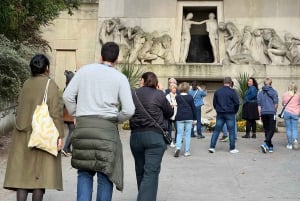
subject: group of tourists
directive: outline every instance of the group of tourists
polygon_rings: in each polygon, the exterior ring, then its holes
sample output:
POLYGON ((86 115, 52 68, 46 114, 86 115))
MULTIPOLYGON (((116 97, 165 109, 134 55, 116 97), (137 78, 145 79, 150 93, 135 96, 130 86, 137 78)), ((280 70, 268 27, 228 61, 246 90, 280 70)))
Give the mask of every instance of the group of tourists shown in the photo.
MULTIPOLYGON (((77 201, 91 201, 93 192, 93 178, 97 174, 97 201, 112 201, 113 185, 118 190, 122 191, 124 185, 123 150, 118 128, 118 124, 129 119, 131 128, 130 147, 135 163, 135 170, 138 194, 137 201, 155 201, 157 196, 159 175, 163 156, 167 148, 165 137, 165 130, 170 132, 175 128, 175 138, 170 146, 175 147, 174 157, 179 157, 182 150, 182 142, 185 142, 184 156, 191 156, 190 147, 191 137, 205 138, 201 131, 201 107, 204 103, 203 99, 207 94, 206 90, 202 90, 195 81, 191 86, 186 82, 180 83, 177 88, 177 81, 173 78, 169 80, 169 90, 163 91, 160 87, 157 76, 152 72, 146 72, 141 76, 139 89, 132 90, 126 77, 114 68, 119 54, 119 46, 113 42, 107 42, 102 46, 100 63, 89 64, 82 67, 74 74, 66 71, 67 85, 62 96, 64 104, 61 104, 61 97, 55 81, 51 80, 48 88, 46 101, 48 106, 49 113, 59 133, 57 141, 57 150, 66 156, 71 156, 71 166, 77 169, 77 201), (64 128, 64 122, 68 123, 69 135, 63 148, 64 128), (197 127, 197 135, 194 134, 194 127, 197 127), (63 119, 63 110, 65 115, 63 119)), ((32 201, 42 201, 46 189, 63 190, 61 154, 54 156, 38 148, 29 148, 28 144, 32 131, 32 117, 36 106, 42 102, 46 84, 49 79, 50 63, 46 55, 40 54, 33 57, 30 62, 31 76, 24 84, 19 97, 15 128, 13 132, 8 158, 4 184, 4 188, 16 191, 17 201, 26 201, 28 193, 32 193, 32 201)), ((256 137, 255 120, 261 118, 265 132, 265 142, 261 146, 264 153, 273 151, 272 139, 275 129, 275 117, 278 104, 278 95, 271 85, 273 80, 266 78, 262 89, 258 94, 257 81, 253 78, 249 78, 248 87, 243 105, 243 116, 247 121, 247 128, 245 138, 249 138, 252 130, 252 138, 256 137)), ((238 153, 235 147, 236 129, 236 115, 240 103, 231 78, 225 77, 223 86, 214 93, 213 105, 217 113, 216 124, 210 143, 209 152, 214 153, 218 137, 225 124, 229 130, 230 153, 238 153)), ((298 137, 297 127, 299 111, 300 97, 297 93, 297 86, 293 82, 283 97, 282 103, 285 107, 284 117, 287 129, 288 142, 287 149, 296 148, 298 137)))

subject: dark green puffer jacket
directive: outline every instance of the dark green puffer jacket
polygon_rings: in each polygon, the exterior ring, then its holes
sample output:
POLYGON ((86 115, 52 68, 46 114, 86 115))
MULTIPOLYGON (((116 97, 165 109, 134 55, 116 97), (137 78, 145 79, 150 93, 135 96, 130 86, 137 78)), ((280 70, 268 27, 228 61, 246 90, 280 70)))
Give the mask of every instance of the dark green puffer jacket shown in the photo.
POLYGON ((110 180, 115 184, 117 189, 121 191, 123 190, 123 159, 122 146, 118 130, 117 123, 97 117, 91 116, 87 116, 83 117, 76 117, 76 126, 73 134, 71 138, 72 147, 73 147, 71 163, 74 168, 82 170, 92 171, 96 171, 101 172, 107 175, 110 180))

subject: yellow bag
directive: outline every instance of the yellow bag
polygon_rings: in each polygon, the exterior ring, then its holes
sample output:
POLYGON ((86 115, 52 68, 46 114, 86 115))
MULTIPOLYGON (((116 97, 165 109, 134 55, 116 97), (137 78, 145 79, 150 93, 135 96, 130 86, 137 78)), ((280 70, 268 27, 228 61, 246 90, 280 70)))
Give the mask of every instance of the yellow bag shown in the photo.
POLYGON ((47 99, 47 95, 49 83, 50 83, 50 79, 48 79, 48 80, 45 91, 43 101, 41 105, 37 105, 35 110, 33 114, 32 123, 32 131, 28 145, 28 147, 32 148, 34 147, 45 151, 55 156, 57 156, 58 152, 57 146, 57 142, 59 135, 59 133, 52 119, 49 114, 48 107, 47 102, 46 104, 47 99))

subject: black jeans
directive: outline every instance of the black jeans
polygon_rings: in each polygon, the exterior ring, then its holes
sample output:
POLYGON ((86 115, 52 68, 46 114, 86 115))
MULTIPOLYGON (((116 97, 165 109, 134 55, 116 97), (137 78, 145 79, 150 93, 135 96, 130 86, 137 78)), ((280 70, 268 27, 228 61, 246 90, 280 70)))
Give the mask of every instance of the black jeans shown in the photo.
POLYGON ((252 133, 255 134, 256 132, 256 120, 246 120, 246 134, 249 134, 251 130, 252 127, 252 133))
POLYGON ((131 151, 134 157, 135 161, 135 168, 138 191, 137 201, 155 201, 157 196, 158 182, 159 175, 161 167, 162 158, 167 147, 162 134, 151 131, 145 131, 139 132, 132 133, 130 139, 130 143, 131 151))
POLYGON ((276 124, 276 116, 272 114, 264 114, 260 116, 263 123, 263 126, 265 134, 265 142, 268 147, 273 147, 272 140, 272 138, 275 132, 276 124))

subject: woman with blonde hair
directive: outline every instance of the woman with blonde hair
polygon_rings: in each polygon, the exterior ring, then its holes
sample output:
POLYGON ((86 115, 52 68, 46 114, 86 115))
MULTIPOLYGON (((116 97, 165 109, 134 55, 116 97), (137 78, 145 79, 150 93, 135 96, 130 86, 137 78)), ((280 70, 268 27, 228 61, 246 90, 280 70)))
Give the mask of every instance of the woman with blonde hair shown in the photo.
POLYGON ((175 97, 176 98, 177 106, 177 113, 175 118, 176 122, 177 129, 176 146, 174 157, 179 157, 182 144, 182 140, 184 134, 185 136, 185 145, 184 156, 191 156, 190 149, 191 130, 193 124, 196 124, 196 111, 193 98, 192 96, 188 94, 189 88, 190 88, 189 83, 185 82, 184 82, 179 85, 179 90, 180 94, 175 97))
POLYGON ((287 149, 298 149, 298 122, 300 111, 300 96, 297 92, 297 86, 295 82, 291 82, 288 87, 288 91, 283 94, 282 100, 282 104, 285 108, 284 109, 284 119, 286 128, 286 132, 288 144, 287 145, 287 149))

